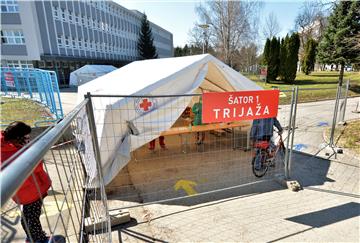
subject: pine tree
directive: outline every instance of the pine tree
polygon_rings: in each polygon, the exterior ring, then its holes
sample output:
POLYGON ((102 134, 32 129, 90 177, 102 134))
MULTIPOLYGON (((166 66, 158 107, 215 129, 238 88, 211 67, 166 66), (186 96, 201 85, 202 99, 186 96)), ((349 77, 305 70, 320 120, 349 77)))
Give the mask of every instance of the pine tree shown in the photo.
POLYGON ((298 55, 300 44, 300 39, 298 33, 293 33, 290 37, 287 46, 286 68, 284 78, 286 82, 290 82, 290 83, 294 81, 296 77, 297 68, 298 60, 298 55))
POLYGON ((187 56, 190 55, 190 51, 188 46, 186 43, 183 48, 183 56, 187 56))
POLYGON ((317 43, 314 39, 310 38, 306 43, 304 52, 304 56, 302 62, 302 71, 307 75, 308 75, 314 70, 316 54, 317 43))
POLYGON ((266 65, 268 64, 270 52, 270 40, 271 39, 267 38, 264 49, 263 56, 263 64, 266 65))
POLYGON ((287 67, 287 53, 289 38, 287 34, 286 37, 281 40, 280 49, 280 57, 279 72, 279 76, 281 80, 285 80, 286 71, 287 67))
POLYGON ((270 43, 269 49, 268 64, 268 72, 267 80, 271 81, 276 79, 278 75, 279 69, 279 63, 280 45, 280 41, 275 37, 273 37, 270 43))
POLYGON ((334 10, 328 18, 329 23, 319 44, 317 57, 320 62, 326 64, 333 64, 340 65, 339 84, 341 87, 343 80, 344 68, 346 64, 355 63, 360 62, 360 48, 356 47, 358 41, 357 39, 360 33, 360 1, 341 1, 336 4, 334 10))
POLYGON ((142 59, 153 59, 158 57, 157 52, 156 54, 156 49, 153 43, 152 31, 151 30, 150 24, 145 13, 144 13, 142 18, 140 34, 138 42, 138 50, 140 55, 142 59))
POLYGON ((180 47, 175 47, 174 50, 174 57, 178 57, 183 56, 183 49, 180 47))

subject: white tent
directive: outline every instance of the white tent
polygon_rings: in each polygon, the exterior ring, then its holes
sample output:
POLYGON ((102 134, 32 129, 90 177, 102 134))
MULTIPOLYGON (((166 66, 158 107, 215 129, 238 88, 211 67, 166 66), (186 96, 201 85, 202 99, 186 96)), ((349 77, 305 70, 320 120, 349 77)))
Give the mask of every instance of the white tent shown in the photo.
MULTIPOLYGON (((258 90, 262 88, 256 84, 211 55, 207 54, 193 56, 147 60, 133 62, 119 69, 85 84, 80 86, 78 90, 78 98, 80 103, 86 93, 111 95, 177 95, 201 93, 203 89, 217 92, 247 90, 258 90)), ((162 131, 169 130, 191 101, 193 97, 189 96, 175 97, 152 98, 153 106, 145 112, 139 110, 137 99, 125 97, 101 98, 92 98, 101 157, 101 163, 105 182, 107 185, 130 160, 130 152, 158 137, 162 131)))
POLYGON ((102 76, 117 69, 117 68, 111 65, 86 65, 70 73, 70 85, 73 86, 79 86, 90 81, 94 79, 102 76))

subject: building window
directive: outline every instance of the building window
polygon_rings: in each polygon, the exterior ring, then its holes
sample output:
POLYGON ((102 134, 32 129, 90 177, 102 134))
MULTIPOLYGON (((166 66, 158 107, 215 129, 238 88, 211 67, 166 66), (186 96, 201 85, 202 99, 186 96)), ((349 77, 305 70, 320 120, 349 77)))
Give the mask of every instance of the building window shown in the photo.
POLYGON ((78 42, 79 49, 82 49, 83 46, 82 39, 79 39, 78 42))
POLYGON ((18 1, 14 0, 1 0, 1 12, 4 13, 17 13, 19 12, 18 1))
POLYGON ((55 19, 58 19, 59 17, 58 8, 57 7, 53 7, 53 15, 55 19))
POLYGON ((57 38, 57 42, 59 46, 62 46, 63 44, 63 40, 62 35, 58 35, 57 38))
POLYGON ((65 10, 63 9, 61 9, 61 19, 62 21, 66 21, 66 17, 65 10))
POLYGON ((75 22, 76 24, 80 24, 79 15, 80 14, 75 14, 75 22))
POLYGON ((73 19, 72 12, 71 11, 68 11, 68 18, 71 23, 73 19))
POLYGON ((15 68, 33 68, 33 66, 32 61, 18 60, 4 60, 4 65, 8 67, 15 68))
POLYGON ((21 67, 22 68, 33 68, 33 65, 31 61, 20 61, 21 67))
POLYGON ((65 47, 69 47, 70 45, 70 39, 67 35, 65 38, 65 47))
POLYGON ((2 30, 1 33, 1 43, 4 44, 18 45, 22 45, 25 44, 25 39, 22 31, 20 30, 2 30))
POLYGON ((76 48, 77 43, 75 37, 73 37, 72 40, 72 48, 76 48))

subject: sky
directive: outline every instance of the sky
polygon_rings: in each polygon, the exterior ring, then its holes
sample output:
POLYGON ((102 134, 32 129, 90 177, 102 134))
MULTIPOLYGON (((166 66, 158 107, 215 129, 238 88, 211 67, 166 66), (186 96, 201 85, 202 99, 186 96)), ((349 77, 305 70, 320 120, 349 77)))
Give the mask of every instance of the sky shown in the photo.
MULTIPOLYGON (((189 38, 188 34, 190 29, 194 26, 195 22, 199 22, 194 8, 202 1, 196 0, 113 0, 128 9, 135 9, 141 12, 145 12, 149 20, 169 31, 173 34, 173 38, 174 46, 183 46, 188 42, 189 38)), ((278 21, 281 29, 280 37, 284 36, 294 28, 294 21, 304 1, 288 0, 277 1, 273 0, 264 0, 263 3, 260 14, 260 20, 263 24, 264 19, 272 12, 276 15, 278 21)), ((262 33, 262 24, 260 25, 259 32, 262 33)))

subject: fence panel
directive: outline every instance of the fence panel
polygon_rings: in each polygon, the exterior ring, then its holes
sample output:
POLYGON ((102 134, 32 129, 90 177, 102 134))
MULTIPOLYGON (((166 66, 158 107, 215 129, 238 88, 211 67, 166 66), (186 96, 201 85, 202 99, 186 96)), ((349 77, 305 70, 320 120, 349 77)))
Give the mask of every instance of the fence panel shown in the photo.
POLYGON ((359 97, 351 98, 347 97, 349 85, 345 85, 337 88, 321 88, 299 89, 299 97, 297 107, 296 132, 293 149, 299 151, 315 155, 334 155, 334 149, 332 149, 336 143, 333 136, 331 132, 333 125, 335 129, 341 121, 356 118, 356 114, 346 110, 347 106, 354 107, 359 97), (317 97, 320 92, 323 93, 333 94, 332 98, 325 100, 317 100, 317 97))
POLYGON ((2 225, 1 232, 1 242, 23 242, 26 236, 24 229, 28 229, 30 221, 22 225, 20 220, 24 215, 24 207, 14 202, 19 200, 20 195, 16 194, 13 199, 7 200, 9 196, 18 189, 24 179, 20 180, 19 178, 32 178, 36 188, 35 194, 42 201, 40 221, 44 230, 49 237, 60 235, 64 236, 67 242, 111 242, 111 236, 110 223, 107 211, 107 200, 103 184, 101 180, 94 184, 94 178, 98 176, 98 166, 90 164, 88 158, 94 155, 87 112, 88 100, 85 100, 60 123, 28 145, 16 155, 10 158, 2 164, 1 179, 2 177, 1 190, 2 197, 1 220, 2 225), (46 196, 41 196, 41 187, 45 177, 38 177, 39 169, 39 158, 43 158, 43 168, 50 177, 52 182, 46 196), (84 145, 85 141, 90 141, 87 145, 87 151, 84 145))
MULTIPOLYGON (((106 173, 114 173, 111 182, 106 187, 109 198, 120 200, 111 205, 112 209, 129 207, 160 202, 170 202, 175 203, 181 199, 189 197, 195 200, 194 195, 210 194, 214 192, 228 190, 266 180, 272 180, 276 174, 284 174, 283 158, 277 158, 275 167, 271 167, 264 177, 260 178, 255 177, 252 171, 252 161, 255 151, 249 142, 249 132, 251 125, 251 121, 222 125, 216 124, 197 126, 191 123, 194 117, 188 112, 199 99, 199 95, 185 96, 110 96, 92 95, 95 121, 103 166, 112 169, 106 173), (118 174, 116 169, 119 164, 123 166, 118 174), (126 150, 131 152, 126 160, 126 150), (204 133, 204 139, 201 143, 201 137, 204 133), (156 112, 151 111, 156 107, 156 112)), ((288 106, 281 107, 281 122, 286 123, 288 106)))
POLYGON ((15 120, 20 120, 29 123, 34 126, 40 126, 62 118, 63 114, 57 79, 55 72, 38 69, 31 69, 9 68, 3 67, 5 68, 1 68, 1 110, 3 115, 1 121, 1 125, 4 126, 15 120))

